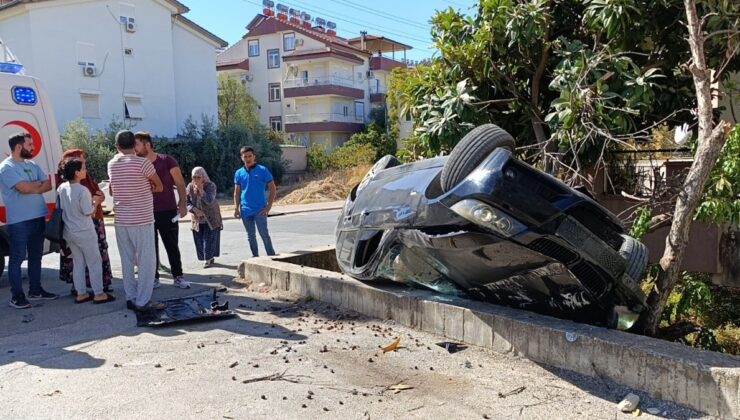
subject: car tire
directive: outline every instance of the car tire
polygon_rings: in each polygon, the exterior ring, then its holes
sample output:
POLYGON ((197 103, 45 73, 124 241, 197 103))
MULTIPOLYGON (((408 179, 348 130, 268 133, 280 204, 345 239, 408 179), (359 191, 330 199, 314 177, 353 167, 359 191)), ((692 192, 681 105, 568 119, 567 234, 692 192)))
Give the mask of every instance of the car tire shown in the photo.
POLYGON ((622 235, 624 240, 619 252, 622 257, 626 260, 627 266, 625 273, 633 280, 638 283, 643 279, 646 269, 648 261, 648 249, 644 244, 628 235, 622 235))
POLYGON ((515 145, 514 139, 508 132, 493 124, 486 124, 477 127, 464 136, 454 148, 442 170, 440 180, 442 190, 447 193, 466 177, 491 153, 498 148, 504 148, 513 152, 515 145))

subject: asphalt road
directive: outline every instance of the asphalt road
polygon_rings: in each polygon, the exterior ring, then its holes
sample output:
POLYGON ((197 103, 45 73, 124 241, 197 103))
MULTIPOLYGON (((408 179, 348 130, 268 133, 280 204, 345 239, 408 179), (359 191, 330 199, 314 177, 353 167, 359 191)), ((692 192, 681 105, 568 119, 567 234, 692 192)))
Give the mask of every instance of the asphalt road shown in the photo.
MULTIPOLYGON (((155 291, 155 300, 210 291, 214 285, 228 287, 223 296, 239 314, 230 320, 155 329, 137 327, 133 313, 125 310, 120 280, 113 281, 121 301, 103 305, 74 305, 67 285, 57 280, 58 254, 44 257, 43 283, 48 290, 64 294, 60 299, 37 304, 33 309, 17 310, 0 304, 0 418, 79 419, 142 419, 363 418, 517 418, 540 419, 565 418, 634 418, 617 410, 616 403, 630 390, 612 383, 542 366, 514 356, 505 356, 472 346, 452 354, 436 344, 445 339, 402 327, 390 321, 376 320, 253 285, 249 289, 233 281, 237 264, 249 255, 245 232, 239 222, 228 220, 222 236, 222 256, 217 267, 203 269, 195 258, 187 224, 181 224, 181 245, 185 270, 194 287, 188 290, 175 289, 169 276, 163 276, 163 286, 155 291), (385 354, 379 349, 400 337, 400 349, 385 354)), ((337 210, 270 218, 270 227, 277 252, 285 252, 331 244, 337 210)), ((654 418, 644 412, 654 408, 662 418, 702 418, 697 414, 665 402, 642 398, 643 418, 654 418)), ((121 275, 111 228, 110 237, 114 274, 121 275)), ((7 279, 0 280, 0 299, 9 298, 7 279)))

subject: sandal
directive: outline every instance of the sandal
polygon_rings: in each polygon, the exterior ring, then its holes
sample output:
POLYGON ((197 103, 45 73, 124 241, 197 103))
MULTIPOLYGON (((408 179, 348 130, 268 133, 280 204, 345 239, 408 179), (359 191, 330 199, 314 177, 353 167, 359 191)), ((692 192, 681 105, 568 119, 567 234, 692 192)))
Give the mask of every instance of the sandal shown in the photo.
POLYGON ((88 293, 84 295, 85 297, 81 299, 76 298, 75 300, 75 304, 79 304, 87 302, 91 300, 93 300, 94 296, 92 293, 88 293))
POLYGON ((111 294, 106 294, 106 298, 104 299, 97 300, 93 299, 93 303, 96 304, 101 304, 115 301, 117 299, 111 294))

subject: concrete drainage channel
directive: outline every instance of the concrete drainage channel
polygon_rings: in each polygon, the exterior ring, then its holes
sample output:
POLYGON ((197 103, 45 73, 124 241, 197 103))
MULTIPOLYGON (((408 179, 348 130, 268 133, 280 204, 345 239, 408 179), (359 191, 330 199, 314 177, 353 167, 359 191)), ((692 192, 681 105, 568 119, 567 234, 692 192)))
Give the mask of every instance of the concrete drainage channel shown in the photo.
POLYGON ((392 319, 406 326, 502 353, 514 353, 536 362, 594 377, 607 378, 617 383, 646 392, 655 398, 667 400, 710 415, 729 418, 740 418, 740 357, 696 350, 679 344, 557 319, 519 310, 436 294, 395 284, 366 284, 339 273, 333 246, 285 255, 274 258, 254 258, 240 263, 239 276, 255 282, 263 282, 274 288, 306 296, 378 319, 392 319))

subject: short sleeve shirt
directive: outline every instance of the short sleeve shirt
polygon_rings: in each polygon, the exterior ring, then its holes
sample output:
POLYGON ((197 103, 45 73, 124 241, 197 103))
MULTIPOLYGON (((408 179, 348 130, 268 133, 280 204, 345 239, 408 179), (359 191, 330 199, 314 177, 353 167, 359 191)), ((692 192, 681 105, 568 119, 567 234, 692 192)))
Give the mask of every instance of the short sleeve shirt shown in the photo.
POLYGON ((266 187, 273 179, 271 172, 265 167, 261 165, 256 165, 248 171, 244 166, 235 172, 234 184, 239 185, 241 190, 240 205, 240 209, 242 216, 248 217, 256 215, 267 206, 267 201, 265 193, 266 187))
POLYGON ((134 155, 117 154, 108 164, 108 173, 114 202, 115 224, 123 226, 140 226, 154 223, 152 193, 149 178, 156 173, 154 166, 148 159, 134 155))
POLYGON ((35 162, 28 160, 22 162, 18 162, 9 157, 0 163, 0 176, 1 184, 0 188, 4 205, 6 209, 6 224, 12 224, 48 216, 48 209, 42 194, 24 194, 19 192, 15 187, 19 182, 35 182, 47 180, 47 176, 44 172, 35 162))
POLYGON ((88 188, 78 183, 72 184, 65 182, 58 189, 60 205, 63 211, 62 216, 64 223, 64 228, 73 232, 78 232, 90 230, 94 230, 95 228, 92 218, 95 209, 92 204, 92 196, 89 191, 88 188))
POLYGON ((175 198, 174 181, 170 171, 174 168, 179 167, 177 160, 171 156, 164 154, 157 154, 157 158, 152 163, 163 185, 163 192, 153 193, 153 204, 154 212, 177 210, 177 202, 175 198))

